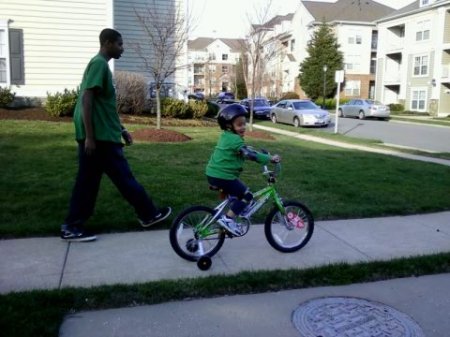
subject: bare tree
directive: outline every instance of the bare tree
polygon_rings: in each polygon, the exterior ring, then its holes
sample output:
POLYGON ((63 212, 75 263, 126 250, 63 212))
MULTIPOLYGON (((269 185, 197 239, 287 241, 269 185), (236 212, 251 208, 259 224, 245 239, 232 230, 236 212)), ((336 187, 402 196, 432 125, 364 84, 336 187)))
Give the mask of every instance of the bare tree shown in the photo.
POLYGON ((252 18, 247 14, 251 26, 249 34, 244 41, 242 47, 245 53, 246 59, 243 63, 244 71, 244 76, 248 92, 251 98, 250 105, 250 111, 249 130, 253 131, 253 107, 256 94, 260 92, 263 77, 268 61, 275 56, 277 50, 270 40, 272 28, 267 26, 266 24, 269 20, 271 14, 272 0, 268 0, 265 6, 263 5, 255 6, 253 13, 255 14, 252 18))
POLYGON ((134 10, 136 17, 142 28, 145 34, 145 38, 134 44, 136 53, 142 60, 145 68, 150 74, 153 79, 156 91, 157 129, 161 129, 161 100, 160 91, 162 86, 168 78, 174 75, 176 71, 187 66, 186 62, 182 62, 182 56, 187 53, 187 45, 189 29, 191 24, 189 13, 184 13, 184 9, 177 1, 169 2, 164 2, 164 5, 153 0, 153 6, 148 5, 144 10, 134 10))

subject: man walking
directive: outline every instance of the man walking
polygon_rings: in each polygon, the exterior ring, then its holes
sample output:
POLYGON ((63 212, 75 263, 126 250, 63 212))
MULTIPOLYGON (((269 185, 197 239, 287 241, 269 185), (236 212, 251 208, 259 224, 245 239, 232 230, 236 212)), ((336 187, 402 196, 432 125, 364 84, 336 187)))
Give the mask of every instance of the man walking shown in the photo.
POLYGON ((113 58, 119 59, 124 50, 122 37, 118 31, 111 29, 104 29, 100 34, 100 52, 91 59, 85 70, 80 88, 80 94, 75 108, 74 117, 75 128, 78 145, 78 171, 70 202, 69 210, 64 223, 61 227, 61 239, 68 241, 93 241, 97 237, 84 229, 84 224, 93 213, 103 173, 107 175, 118 189, 122 195, 134 208, 139 221, 143 227, 148 227, 167 218, 171 212, 171 207, 156 208, 152 200, 141 185, 135 179, 123 154, 122 137, 127 145, 132 145, 132 137, 125 128, 121 125, 116 105, 116 96, 108 61, 113 58))

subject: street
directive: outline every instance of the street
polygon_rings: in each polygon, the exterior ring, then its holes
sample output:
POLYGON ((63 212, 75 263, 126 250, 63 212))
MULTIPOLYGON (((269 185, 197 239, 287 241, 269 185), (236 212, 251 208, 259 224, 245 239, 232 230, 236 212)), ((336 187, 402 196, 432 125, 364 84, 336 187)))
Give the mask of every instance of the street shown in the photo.
MULTIPOLYGON (((388 145, 392 145, 404 147, 410 147, 430 152, 450 152, 450 128, 448 127, 420 124, 415 123, 399 122, 393 120, 387 121, 382 121, 374 119, 367 119, 361 120, 354 118, 339 118, 338 125, 338 133, 351 137, 379 140, 388 145)), ((317 130, 333 133, 335 128, 334 119, 332 115, 332 123, 326 128, 317 130)))

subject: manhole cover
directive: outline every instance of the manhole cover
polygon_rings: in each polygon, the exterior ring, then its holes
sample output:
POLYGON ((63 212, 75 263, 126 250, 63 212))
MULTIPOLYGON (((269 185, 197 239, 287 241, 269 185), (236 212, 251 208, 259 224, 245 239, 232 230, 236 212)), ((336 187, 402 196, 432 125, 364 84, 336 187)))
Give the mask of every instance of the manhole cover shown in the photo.
POLYGON ((395 337, 424 337, 423 332, 416 322, 406 315, 388 306, 378 303, 362 299, 345 297, 329 297, 311 300, 299 306, 293 313, 293 322, 302 337, 395 337))

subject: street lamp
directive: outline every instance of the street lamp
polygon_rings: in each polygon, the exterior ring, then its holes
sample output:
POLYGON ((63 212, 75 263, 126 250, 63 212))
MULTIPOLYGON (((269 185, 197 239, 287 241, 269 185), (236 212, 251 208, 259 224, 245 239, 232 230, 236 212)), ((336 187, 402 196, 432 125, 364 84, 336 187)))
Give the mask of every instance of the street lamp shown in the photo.
POLYGON ((322 108, 325 109, 325 103, 326 87, 326 73, 328 69, 327 65, 325 64, 323 67, 323 93, 322 108))

